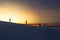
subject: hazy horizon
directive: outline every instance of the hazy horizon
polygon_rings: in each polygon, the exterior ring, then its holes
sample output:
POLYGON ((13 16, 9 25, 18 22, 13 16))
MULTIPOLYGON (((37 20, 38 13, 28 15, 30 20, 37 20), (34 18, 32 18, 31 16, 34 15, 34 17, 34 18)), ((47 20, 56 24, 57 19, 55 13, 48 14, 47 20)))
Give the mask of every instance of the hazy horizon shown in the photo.
POLYGON ((10 22, 21 23, 25 23, 26 19, 28 22, 29 23, 60 23, 60 0, 0 0, 0 20, 5 21, 7 21, 8 22, 11 17, 12 21, 10 22))

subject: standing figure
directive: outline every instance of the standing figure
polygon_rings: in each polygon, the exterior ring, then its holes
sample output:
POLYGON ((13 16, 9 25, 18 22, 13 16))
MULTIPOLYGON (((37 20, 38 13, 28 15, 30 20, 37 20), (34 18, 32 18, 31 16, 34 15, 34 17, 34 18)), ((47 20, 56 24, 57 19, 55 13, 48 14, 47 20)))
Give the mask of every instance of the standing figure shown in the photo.
POLYGON ((9 22, 11 22, 11 19, 9 19, 9 22))
POLYGON ((39 24, 39 27, 41 27, 41 24, 39 24))
POLYGON ((27 25, 27 21, 26 19, 26 23, 27 25))

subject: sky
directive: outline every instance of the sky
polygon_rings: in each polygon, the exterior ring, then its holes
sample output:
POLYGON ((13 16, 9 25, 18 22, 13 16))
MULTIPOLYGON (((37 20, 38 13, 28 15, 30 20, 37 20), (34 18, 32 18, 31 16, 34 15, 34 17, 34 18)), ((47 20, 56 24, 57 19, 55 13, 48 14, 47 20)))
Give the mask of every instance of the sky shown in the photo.
POLYGON ((29 23, 60 23, 60 0, 0 0, 0 20, 5 21, 9 21, 9 18, 13 19, 12 20, 12 22, 19 23, 25 23, 26 19, 28 22, 29 23))

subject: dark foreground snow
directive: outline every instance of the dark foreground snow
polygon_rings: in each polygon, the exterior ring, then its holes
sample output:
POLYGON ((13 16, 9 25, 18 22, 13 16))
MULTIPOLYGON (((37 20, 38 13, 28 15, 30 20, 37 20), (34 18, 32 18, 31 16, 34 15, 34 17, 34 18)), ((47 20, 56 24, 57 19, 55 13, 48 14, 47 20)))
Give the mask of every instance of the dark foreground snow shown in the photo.
POLYGON ((11 23, 0 22, 0 40, 60 40, 60 30, 51 29, 47 28, 43 28, 33 27, 25 25, 20 24, 19 26, 19 24, 15 24, 11 23))

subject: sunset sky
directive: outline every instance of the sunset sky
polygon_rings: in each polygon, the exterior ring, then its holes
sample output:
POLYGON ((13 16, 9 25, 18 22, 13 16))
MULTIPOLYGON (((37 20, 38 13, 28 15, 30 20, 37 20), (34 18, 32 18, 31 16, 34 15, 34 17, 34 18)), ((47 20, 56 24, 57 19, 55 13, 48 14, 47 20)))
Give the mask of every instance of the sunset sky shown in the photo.
POLYGON ((60 0, 0 0, 0 20, 3 21, 9 21, 10 17, 12 20, 12 22, 19 23, 25 23, 26 19, 28 22, 29 23, 60 23, 60 0))

